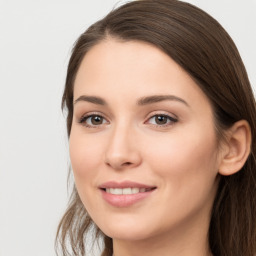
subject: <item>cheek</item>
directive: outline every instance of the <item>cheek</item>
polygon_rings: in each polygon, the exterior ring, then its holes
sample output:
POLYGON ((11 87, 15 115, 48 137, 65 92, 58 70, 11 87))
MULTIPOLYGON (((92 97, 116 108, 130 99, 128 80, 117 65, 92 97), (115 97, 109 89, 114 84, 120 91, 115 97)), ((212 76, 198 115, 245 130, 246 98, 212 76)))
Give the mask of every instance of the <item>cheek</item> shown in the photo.
POLYGON ((97 173, 96 171, 101 162, 102 156, 102 144, 98 143, 93 136, 86 136, 82 134, 76 133, 75 131, 70 135, 69 146, 70 156, 73 172, 75 177, 76 183, 79 188, 79 182, 85 182, 87 183, 93 181, 93 177, 97 173))
POLYGON ((69 147, 71 163, 75 181, 77 191, 84 206, 86 206, 86 209, 89 214, 93 213, 93 217, 97 211, 95 211, 95 191, 96 187, 95 180, 97 180, 98 171, 100 167, 102 157, 102 144, 97 142, 99 141, 92 137, 94 136, 86 136, 80 132, 74 132, 70 135, 69 147))
POLYGON ((147 157, 149 166, 154 174, 156 174, 159 182, 159 192, 161 192, 161 199, 155 208, 155 215, 161 215, 162 225, 166 227, 166 222, 173 223, 179 220, 185 219, 189 216, 194 216, 195 213, 202 212, 208 213, 216 193, 217 184, 216 180, 217 174, 216 147, 215 138, 214 134, 207 134, 201 133, 200 136, 192 136, 193 133, 189 135, 177 135, 167 140, 159 140, 153 144, 155 146, 147 150, 147 157), (175 212, 176 214, 170 214, 166 215, 166 212, 175 212))
POLYGON ((187 133, 175 134, 168 139, 159 140, 154 142, 154 147, 149 148, 147 151, 147 158, 150 162, 151 169, 165 180, 168 180, 174 190, 190 190, 194 189, 196 190, 208 185, 212 185, 217 174, 218 169, 217 156, 217 149, 215 135, 214 131, 210 132, 201 131, 193 132, 187 133))

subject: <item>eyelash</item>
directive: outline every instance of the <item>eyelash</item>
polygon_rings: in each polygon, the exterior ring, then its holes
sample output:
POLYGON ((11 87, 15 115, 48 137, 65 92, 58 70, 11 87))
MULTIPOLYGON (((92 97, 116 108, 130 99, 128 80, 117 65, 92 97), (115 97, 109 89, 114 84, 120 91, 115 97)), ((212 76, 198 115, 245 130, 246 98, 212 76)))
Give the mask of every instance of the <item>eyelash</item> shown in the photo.
POLYGON ((158 117, 156 116, 161 117, 167 118, 167 123, 165 124, 150 124, 153 126, 157 128, 164 128, 172 126, 174 123, 178 122, 178 119, 166 114, 161 113, 157 113, 151 116, 147 119, 146 123, 148 123, 148 121, 152 119, 158 117))
POLYGON ((98 125, 90 125, 86 124, 87 119, 92 118, 90 117, 94 117, 96 116, 102 118, 106 120, 106 118, 102 115, 98 113, 89 113, 91 114, 87 114, 83 116, 82 116, 78 122, 88 128, 99 128, 103 125, 102 124, 98 125))
MULTIPOLYGON (((148 118, 146 122, 147 123, 150 119, 155 118, 156 118, 156 116, 167 118, 170 121, 166 124, 161 125, 159 124, 150 124, 153 126, 157 128, 163 128, 171 126, 175 123, 178 122, 178 119, 166 114, 160 113, 156 113, 148 118)), ((98 117, 102 118, 106 120, 106 118, 102 115, 98 113, 89 113, 91 114, 87 114, 81 117, 78 122, 79 123, 83 125, 88 128, 100 128, 100 127, 105 124, 95 125, 88 125, 86 122, 88 119, 94 117, 98 117)))

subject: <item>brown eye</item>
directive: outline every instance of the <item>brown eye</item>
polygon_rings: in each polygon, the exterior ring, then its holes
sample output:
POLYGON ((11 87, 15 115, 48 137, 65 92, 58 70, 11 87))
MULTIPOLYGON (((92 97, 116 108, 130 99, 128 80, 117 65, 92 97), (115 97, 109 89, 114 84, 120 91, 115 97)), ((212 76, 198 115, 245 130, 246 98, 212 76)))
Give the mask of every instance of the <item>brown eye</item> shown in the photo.
POLYGON ((84 124, 85 126, 92 127, 98 126, 103 124, 107 123, 106 119, 103 117, 99 115, 90 115, 82 117, 80 121, 78 122, 84 124))
POLYGON ((157 115, 156 114, 155 119, 156 124, 162 125, 167 123, 168 122, 168 118, 165 116, 161 115, 157 115))
POLYGON ((92 116, 91 119, 91 123, 94 125, 99 125, 103 123, 103 118, 100 116, 92 116))
POLYGON ((160 114, 152 116, 149 120, 148 123, 159 126, 173 125, 172 124, 178 121, 178 119, 172 117, 167 115, 160 114))

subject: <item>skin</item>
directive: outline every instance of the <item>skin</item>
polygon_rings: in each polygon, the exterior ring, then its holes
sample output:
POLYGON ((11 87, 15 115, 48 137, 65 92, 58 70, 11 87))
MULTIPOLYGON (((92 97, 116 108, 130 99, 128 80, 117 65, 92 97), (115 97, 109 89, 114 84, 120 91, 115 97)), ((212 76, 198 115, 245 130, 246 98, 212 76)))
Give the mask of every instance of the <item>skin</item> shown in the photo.
POLYGON ((223 153, 220 148, 217 140, 212 109, 209 100, 187 73, 167 55, 156 47, 139 41, 121 42, 114 39, 107 39, 94 46, 85 56, 78 71, 74 87, 74 113, 70 139, 70 154, 77 190, 86 209, 99 228, 107 235, 113 238, 114 256, 160 255, 165 256, 203 256, 210 255, 207 236, 211 210, 218 183, 218 172, 222 162, 223 153), (150 196, 128 207, 114 207, 107 203, 102 197, 99 185, 108 181, 116 181, 120 182, 125 180, 156 186, 157 188, 150 196), (153 95, 174 95, 182 100, 165 100, 155 103, 141 105, 135 104, 140 98, 153 95), (76 100, 83 95, 101 97, 107 105, 96 104, 85 100, 76 100), (91 118, 82 118, 87 114, 101 115, 101 124, 91 122, 91 118), (167 118, 165 125, 156 123, 156 115, 169 115, 172 119, 167 118), (174 117, 177 121, 172 121, 174 117))

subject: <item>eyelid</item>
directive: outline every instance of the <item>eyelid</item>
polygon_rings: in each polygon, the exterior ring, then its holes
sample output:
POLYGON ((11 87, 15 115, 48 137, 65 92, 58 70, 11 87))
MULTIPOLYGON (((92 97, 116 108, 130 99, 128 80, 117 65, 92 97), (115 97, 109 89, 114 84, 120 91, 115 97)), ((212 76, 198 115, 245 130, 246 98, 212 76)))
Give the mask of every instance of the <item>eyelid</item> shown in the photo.
POLYGON ((104 119, 109 123, 108 119, 103 114, 99 112, 89 112, 84 114, 78 119, 78 123, 83 125, 87 127, 88 128, 98 128, 103 127, 101 126, 106 124, 94 125, 89 125, 84 122, 89 118, 93 116, 98 116, 104 119))
POLYGON ((172 126, 175 123, 179 121, 177 116, 173 114, 168 113, 164 111, 157 111, 153 113, 149 113, 151 114, 146 118, 146 122, 144 123, 146 123, 152 118, 155 116, 164 116, 168 118, 172 122, 170 123, 161 125, 159 124, 149 124, 155 127, 161 128, 166 127, 172 126))
POLYGON ((169 112, 163 111, 159 110, 161 111, 155 111, 151 112, 148 116, 147 114, 146 120, 150 119, 151 118, 156 115, 161 115, 169 117, 172 119, 178 120, 178 117, 175 115, 169 112))

